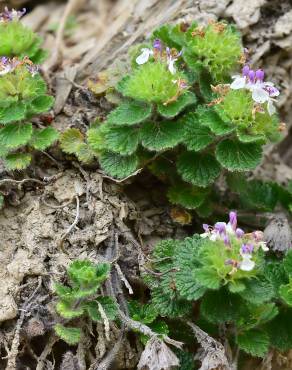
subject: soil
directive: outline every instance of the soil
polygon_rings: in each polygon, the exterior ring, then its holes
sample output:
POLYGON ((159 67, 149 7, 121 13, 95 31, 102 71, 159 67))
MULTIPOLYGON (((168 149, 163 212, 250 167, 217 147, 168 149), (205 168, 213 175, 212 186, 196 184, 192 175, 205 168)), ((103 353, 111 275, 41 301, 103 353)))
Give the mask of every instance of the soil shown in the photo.
MULTIPOLYGON (((0 162, 0 190, 6 197, 4 209, 0 212, 0 346, 1 350, 0 369, 101 369, 94 365, 112 348, 120 336, 118 327, 112 325, 110 342, 106 341, 102 325, 87 328, 88 335, 76 350, 56 338, 51 329, 54 318, 54 295, 52 289, 52 281, 64 281, 67 264, 77 258, 88 258, 94 261, 106 261, 116 239, 117 262, 134 290, 142 289, 138 274, 143 260, 158 240, 171 237, 182 238, 200 226, 195 217, 191 225, 181 226, 172 216, 176 213, 161 196, 163 186, 145 172, 120 184, 107 177, 96 166, 82 168, 74 158, 64 156, 57 147, 46 153, 38 153, 33 166, 22 173, 7 173, 0 162)), ((26 6, 29 10, 23 21, 43 36, 45 47, 52 53, 42 69, 56 100, 54 111, 47 120, 61 132, 71 126, 84 131, 96 118, 103 119, 112 106, 102 95, 96 97, 86 89, 88 78, 97 78, 99 72, 107 68, 118 70, 130 46, 148 36, 152 29, 167 21, 197 21, 205 23, 212 19, 225 19, 235 23, 242 32, 245 46, 252 50, 252 64, 264 67, 268 76, 281 90, 279 106, 282 119, 287 125, 287 135, 279 145, 267 147, 263 164, 255 171, 254 176, 286 183, 292 179, 292 148, 291 144, 292 114, 292 3, 288 0, 116 0, 73 0, 62 2, 14 0, 0 3, 16 6, 26 6), (60 37, 57 30, 67 12, 70 21, 60 37)), ((136 369, 142 348, 135 336, 127 333, 111 369, 136 369)), ((292 370, 292 354, 273 354, 267 364, 247 363, 246 369, 292 370)), ((124 294, 130 294, 124 286, 124 294)))

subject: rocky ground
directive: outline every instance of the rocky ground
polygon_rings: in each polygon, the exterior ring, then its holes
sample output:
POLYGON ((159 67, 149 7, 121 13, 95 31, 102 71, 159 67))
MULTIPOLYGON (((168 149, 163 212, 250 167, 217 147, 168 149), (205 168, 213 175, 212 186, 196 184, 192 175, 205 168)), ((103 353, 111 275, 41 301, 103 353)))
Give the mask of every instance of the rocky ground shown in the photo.
MULTIPOLYGON (((161 238, 183 236, 198 226, 194 218, 192 227, 181 227, 172 217, 175 213, 160 196, 160 184, 142 174, 138 174, 138 180, 129 179, 124 183, 115 182, 99 171, 98 166, 83 168, 72 158, 65 158, 56 147, 48 153, 39 153, 32 168, 24 173, 6 173, 0 163, 0 190, 6 197, 6 204, 0 215, 0 340, 1 350, 0 369, 59 369, 63 356, 70 348, 56 338, 50 329, 54 318, 52 284, 53 280, 62 280, 66 267, 74 259, 88 257, 96 261, 105 260, 113 244, 113 240, 117 240, 119 255, 117 262, 132 286, 139 286, 138 276, 141 259, 146 256, 154 243, 161 238)), ((164 22, 182 20, 188 22, 195 20, 204 23, 211 19, 226 19, 235 23, 242 33, 245 45, 253 51, 252 61, 256 66, 264 68, 268 76, 281 90, 279 105, 283 121, 288 125, 287 136, 281 144, 266 149, 265 160, 254 175, 284 183, 292 179, 292 150, 290 129, 292 124, 292 5, 290 0, 202 0, 198 1, 184 0, 70 0, 66 2, 34 1, 17 0, 9 2, 15 6, 26 6, 30 11, 23 21, 43 36, 45 45, 50 52, 50 56, 44 66, 43 70, 52 92, 56 97, 52 125, 61 131, 69 127, 76 127, 84 131, 96 117, 102 118, 111 107, 102 95, 96 97, 87 91, 87 79, 96 79, 101 71, 110 67, 115 71, 121 68, 118 60, 123 60, 130 46, 146 37, 152 29, 164 22)), ((76 356, 67 352, 67 367, 63 365, 62 369, 86 369, 85 359, 93 364, 105 354, 119 336, 118 329, 113 326, 111 342, 106 342, 103 337, 103 328, 91 328, 99 339, 79 344, 76 356)), ((141 352, 141 345, 130 335, 125 337, 116 362, 113 369, 134 369, 141 352)), ((288 356, 275 356, 273 366, 262 364, 248 364, 246 369, 292 369, 292 359, 288 356)))

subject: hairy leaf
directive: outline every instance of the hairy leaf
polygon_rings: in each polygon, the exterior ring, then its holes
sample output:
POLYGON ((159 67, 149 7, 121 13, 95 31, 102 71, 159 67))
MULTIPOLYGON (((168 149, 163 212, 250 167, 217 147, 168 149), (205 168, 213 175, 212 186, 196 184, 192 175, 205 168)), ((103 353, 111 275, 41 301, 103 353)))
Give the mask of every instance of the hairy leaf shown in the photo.
POLYGON ((183 116, 181 120, 184 125, 185 130, 184 135, 184 141, 183 141, 189 151, 190 150, 199 151, 207 147, 211 143, 213 142, 215 137, 207 126, 201 125, 195 113, 188 113, 187 115, 183 116))
POLYGON ((179 121, 165 121, 160 123, 152 122, 145 123, 141 129, 141 133, 142 145, 146 148, 150 150, 155 150, 157 151, 175 147, 178 144, 182 141, 183 131, 183 127, 179 121))
POLYGON ((262 157, 262 150, 261 146, 253 143, 249 143, 245 144, 234 140, 226 139, 221 142, 217 145, 216 152, 216 157, 222 166, 226 168, 231 171, 245 171, 253 169, 259 165, 262 157))
POLYGON ((49 127, 42 129, 38 130, 34 130, 32 138, 30 142, 30 145, 34 148, 38 150, 44 150, 48 147, 52 145, 58 138, 59 134, 58 133, 55 129, 51 127, 49 127))
POLYGON ((212 155, 206 154, 200 154, 193 152, 186 152, 179 156, 177 163, 177 168, 178 172, 182 177, 184 181, 189 182, 197 186, 206 187, 212 183, 219 175, 221 170, 220 166, 216 160, 212 155))
POLYGON ((171 203, 180 205, 188 209, 194 209, 200 206, 203 202, 205 198, 207 193, 202 188, 198 188, 189 184, 181 182, 171 186, 168 191, 167 195, 169 200, 171 203))
POLYGON ((139 123, 147 119, 151 114, 151 106, 146 104, 134 101, 126 101, 119 106, 108 115, 108 123, 118 125, 134 125, 139 123))
POLYGON ((81 330, 78 328, 70 327, 66 327, 60 324, 56 324, 54 328, 57 335, 63 340, 70 345, 73 345, 78 344, 81 338, 81 330))
POLYGON ((76 154, 78 151, 80 147, 84 142, 84 138, 82 134, 79 130, 75 128, 72 128, 67 130, 61 135, 60 142, 60 146, 64 152, 71 154, 76 154))
POLYGON ((26 168, 30 165, 32 158, 31 154, 27 153, 10 153, 12 154, 8 154, 4 159, 5 165, 9 170, 21 170, 26 168))
POLYGON ((257 357, 264 357, 267 352, 268 352, 269 346, 269 338, 268 334, 264 331, 259 330, 255 329, 253 329, 242 333, 238 335, 237 339, 237 343, 240 349, 241 349, 247 353, 257 357))
POLYGON ((0 144, 8 148, 12 149, 28 143, 32 135, 32 125, 31 123, 21 124, 15 123, 13 124, 9 124, 5 126, 6 127, 0 129, 0 144))
POLYGON ((110 152, 103 152, 99 158, 100 164, 102 168, 108 175, 121 179, 125 178, 133 174, 137 169, 139 163, 137 155, 123 156, 116 153, 110 152))
POLYGON ((129 155, 135 152, 138 146, 139 142, 139 130, 135 127, 127 126, 123 127, 119 126, 109 126, 104 136, 106 141, 106 146, 108 150, 118 153, 122 155, 129 155))
POLYGON ((176 116, 188 106, 191 105, 196 104, 197 100, 195 94, 191 92, 188 92, 178 97, 178 99, 174 102, 170 103, 166 105, 160 104, 158 104, 158 112, 163 116, 167 118, 172 118, 176 116))

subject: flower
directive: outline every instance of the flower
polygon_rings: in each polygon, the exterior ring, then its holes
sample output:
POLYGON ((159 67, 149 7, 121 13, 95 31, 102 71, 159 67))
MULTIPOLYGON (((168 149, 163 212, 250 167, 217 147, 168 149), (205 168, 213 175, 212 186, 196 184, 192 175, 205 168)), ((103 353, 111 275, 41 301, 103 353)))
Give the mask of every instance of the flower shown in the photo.
POLYGON ((24 7, 22 10, 18 11, 14 9, 13 8, 10 12, 6 6, 1 14, 0 12, 0 22, 8 22, 16 20, 18 20, 26 13, 26 9, 24 7))
POLYGON ((152 56, 154 54, 152 50, 148 48, 142 48, 141 51, 142 52, 136 59, 136 63, 140 65, 144 64, 149 60, 150 56, 152 56))
POLYGON ((252 256, 251 254, 245 253, 246 254, 242 254, 242 260, 239 265, 239 268, 244 271, 252 271, 255 266, 255 262, 251 260, 252 256))
POLYGON ((182 54, 182 51, 177 54, 176 56, 172 56, 171 53, 170 48, 168 47, 166 48, 167 60, 168 68, 170 72, 170 73, 174 75, 176 72, 176 68, 174 64, 182 54))
POLYGON ((26 67, 33 77, 39 72, 39 67, 38 65, 34 65, 31 60, 27 57, 23 58, 23 60, 20 60, 15 57, 11 59, 5 56, 1 56, 3 57, 0 57, 0 76, 2 76, 8 73, 12 72, 18 67, 22 65, 26 67))
POLYGON ((267 102, 267 110, 270 115, 274 114, 276 110, 273 104, 275 100, 274 98, 279 95, 279 91, 272 82, 264 81, 265 74, 263 70, 259 69, 255 71, 251 69, 247 65, 243 67, 241 75, 232 76, 233 80, 234 81, 230 84, 230 88, 236 90, 244 88, 252 92, 252 99, 257 103, 262 104, 267 102))
POLYGON ((162 52, 162 44, 160 39, 155 39, 153 43, 153 47, 155 51, 156 50, 158 52, 162 52))

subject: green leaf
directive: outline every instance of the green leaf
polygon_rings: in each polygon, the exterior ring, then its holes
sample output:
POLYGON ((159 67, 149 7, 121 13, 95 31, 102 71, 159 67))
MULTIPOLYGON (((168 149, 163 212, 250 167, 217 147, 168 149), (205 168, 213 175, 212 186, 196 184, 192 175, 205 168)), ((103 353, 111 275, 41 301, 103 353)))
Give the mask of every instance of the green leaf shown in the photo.
POLYGON ((5 126, 6 127, 0 129, 0 144, 8 148, 12 149, 27 144, 30 139, 32 135, 32 123, 22 124, 12 123, 14 124, 9 124, 5 126))
POLYGON ((33 112, 34 113, 41 113, 46 112, 52 107, 54 103, 54 99, 52 96, 46 95, 42 95, 33 100, 31 104, 30 108, 33 112))
POLYGON ((290 277, 290 279, 289 284, 283 285, 280 286, 279 293, 280 296, 285 302, 287 304, 290 306, 292 306, 292 277, 290 277))
POLYGON ((210 108, 200 107, 197 109, 197 113, 200 124, 207 127, 215 134, 219 136, 228 134, 235 130, 235 128, 228 124, 223 121, 214 110, 210 108))
POLYGON ((215 269, 207 267, 197 269, 194 271, 194 275, 197 281, 200 285, 209 289, 219 289, 221 284, 221 277, 220 277, 215 269))
POLYGON ((100 284, 106 280, 109 275, 110 269, 110 263, 100 263, 96 264, 88 260, 76 260, 71 263, 68 269, 68 274, 72 283, 85 290, 89 287, 94 287, 95 289, 99 288, 100 284))
POLYGON ((251 170, 255 168, 260 164, 262 157, 262 148, 258 144, 250 143, 245 144, 234 140, 226 139, 221 142, 217 145, 216 152, 216 157, 222 166, 226 168, 231 171, 246 171, 251 170))
POLYGON ((100 297, 93 301, 89 302, 85 304, 85 307, 89 316, 93 321, 98 322, 102 322, 103 320, 99 311, 98 302, 100 303, 107 317, 110 321, 112 321, 116 318, 117 314, 117 306, 113 298, 109 297, 100 297))
POLYGON ((228 284, 228 288, 231 293, 239 293, 245 290, 245 284, 240 281, 236 280, 233 281, 232 281, 228 284))
POLYGON ((199 236, 195 235, 195 236, 191 238, 187 238, 176 248, 175 253, 175 266, 178 270, 175 275, 175 280, 177 289, 182 297, 186 298, 188 300, 197 300, 203 296, 207 289, 201 285, 197 280, 195 271, 200 265, 199 261, 198 254, 200 250, 206 242, 199 236))
POLYGON ((57 324, 54 328, 57 335, 63 340, 70 345, 73 345, 78 344, 81 338, 81 331, 79 328, 69 327, 65 327, 62 325, 61 324, 57 324))
POLYGON ((4 159, 5 166, 10 170, 21 170, 27 168, 31 162, 32 158, 32 157, 30 154, 26 153, 10 153, 12 154, 8 154, 4 159))
POLYGON ((248 143, 257 142, 263 144, 266 142, 266 137, 263 135, 251 135, 239 132, 237 134, 238 140, 244 143, 248 143))
POLYGON ((2 124, 6 124, 15 121, 19 121, 25 119, 26 115, 26 106, 24 103, 18 102, 17 103, 10 106, 6 108, 0 108, 0 123, 2 124))
POLYGON ((56 310, 59 314, 61 316, 64 318, 69 319, 71 319, 82 316, 84 309, 81 307, 79 307, 73 308, 71 303, 62 300, 58 302, 56 306, 56 310))
POLYGON ((125 178, 133 174, 137 169, 139 163, 137 155, 126 156, 122 156, 116 153, 110 152, 103 152, 99 158, 100 164, 102 168, 108 175, 121 179, 125 178))
POLYGON ((291 321, 292 313, 292 309, 287 310, 283 311, 276 317, 270 322, 266 324, 265 328, 270 336, 271 345, 281 351, 286 351, 292 348, 292 319, 291 321))
POLYGON ((60 142, 60 146, 64 152, 71 154, 76 154, 78 151, 80 147, 84 142, 84 138, 82 134, 79 130, 75 128, 72 128, 67 130, 61 135, 60 142))
POLYGON ((217 324, 236 321, 240 314, 239 309, 241 303, 240 296, 230 293, 226 289, 222 289, 219 291, 208 291, 204 296, 202 300, 201 307, 201 313, 209 322, 217 324))
POLYGON ((137 321, 141 322, 145 324, 149 324, 151 323, 157 318, 158 314, 157 312, 151 304, 142 304, 137 301, 133 300, 131 300, 128 304, 131 318, 136 321, 137 321))
POLYGON ((100 124, 99 126, 95 127, 91 127, 87 132, 87 140, 89 145, 92 150, 98 153, 101 151, 106 149, 105 133, 106 133, 108 124, 100 124))
POLYGON ((238 335, 237 339, 237 343, 240 349, 253 356, 260 357, 264 357, 267 352, 268 352, 269 346, 270 340, 269 342, 269 337, 267 333, 263 331, 255 329, 253 329, 242 333, 238 335))
POLYGON ((119 106, 108 115, 107 120, 108 123, 118 125, 132 125, 137 124, 147 119, 151 114, 151 106, 146 104, 134 101, 126 101, 119 106))
POLYGON ((267 280, 273 285, 274 291, 278 291, 281 285, 284 285, 288 283, 288 279, 284 268, 285 260, 284 258, 284 265, 282 261, 281 262, 275 261, 271 262, 267 262, 264 268, 264 275, 267 280))
POLYGON ((289 250, 286 255, 283 261, 284 268, 286 272, 289 276, 292 276, 292 250, 289 250))
POLYGON ((179 43, 176 41, 178 41, 177 32, 173 31, 173 27, 169 24, 165 24, 156 29, 153 33, 152 36, 153 39, 160 39, 165 45, 169 47, 180 48, 181 44, 181 37, 179 43))
POLYGON ((182 95, 178 97, 176 101, 166 105, 162 104, 158 104, 157 108, 159 113, 163 116, 167 118, 172 118, 179 114, 182 111, 188 106, 191 105, 196 104, 197 100, 197 99, 194 93, 190 92, 187 92, 182 95))
POLYGON ((221 170, 220 166, 216 160, 212 155, 206 154, 200 154, 193 152, 186 152, 179 156, 177 163, 177 168, 178 172, 182 177, 184 181, 189 182, 197 186, 206 187, 215 181, 215 180, 219 175, 221 170))
POLYGON ((166 194, 168 198, 171 203, 180 205, 188 209, 194 209, 198 207, 203 203, 206 196, 206 192, 204 189, 195 187, 189 184, 183 183, 182 182, 171 186, 166 194))
POLYGON ((205 148, 214 141, 214 136, 208 127, 201 125, 196 114, 192 112, 193 113, 189 113, 181 118, 182 123, 184 123, 184 127, 185 131, 184 136, 184 143, 188 150, 200 151, 205 148))
POLYGON ((273 286, 268 280, 261 278, 255 278, 253 279, 247 280, 245 283, 246 289, 240 293, 241 297, 249 302, 256 304, 261 304, 270 300, 275 296, 275 292, 273 286))
POLYGON ((59 297, 68 300, 66 299, 70 299, 72 295, 72 290, 71 288, 58 283, 55 283, 53 287, 54 289, 54 290, 59 297))
POLYGON ((38 150, 44 150, 48 147, 52 145, 58 138, 59 135, 57 131, 52 127, 48 127, 40 130, 35 130, 34 129, 32 138, 30 144, 32 147, 38 150))
POLYGON ((84 143, 83 143, 78 146, 78 149, 76 153, 78 160, 84 163, 91 163, 94 158, 94 153, 88 144, 84 143))
POLYGON ((106 147, 109 150, 118 153, 122 155, 130 155, 136 151, 139 143, 139 132, 136 127, 126 126, 110 126, 105 133, 106 147))
POLYGON ((4 197, 1 193, 0 195, 0 210, 3 209, 4 205, 4 197))
POLYGON ((162 289, 158 287, 159 288, 155 288, 151 291, 151 295, 152 299, 151 302, 155 310, 156 309, 160 316, 167 317, 181 317, 185 315, 190 312, 191 308, 191 303, 178 297, 176 294, 166 294, 162 289))
POLYGON ((149 150, 153 150, 158 151, 174 147, 182 141, 183 137, 183 127, 179 121, 165 121, 160 123, 156 122, 151 122, 145 123, 142 127, 141 131, 141 135, 142 145, 149 150))

